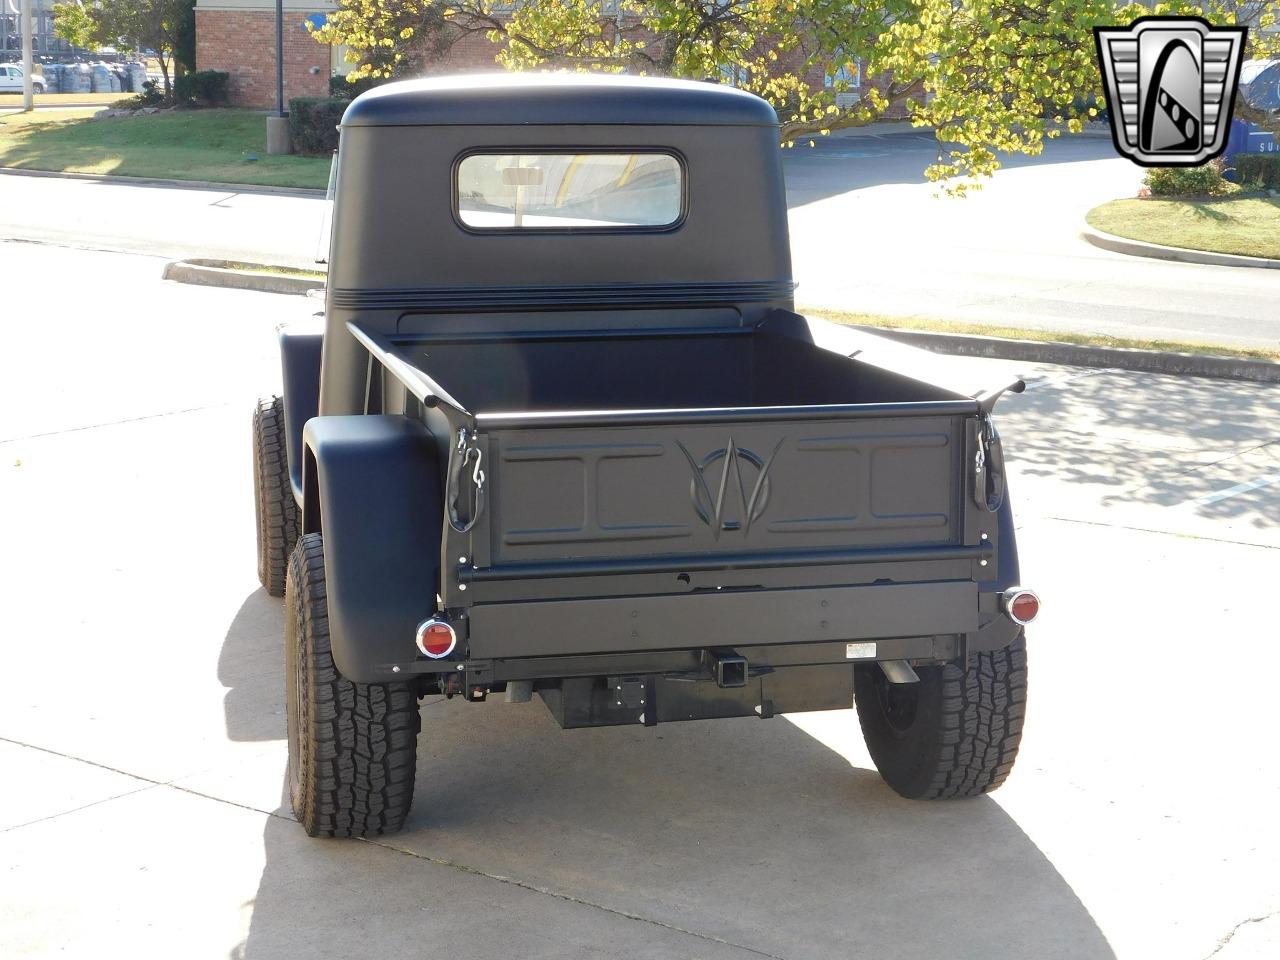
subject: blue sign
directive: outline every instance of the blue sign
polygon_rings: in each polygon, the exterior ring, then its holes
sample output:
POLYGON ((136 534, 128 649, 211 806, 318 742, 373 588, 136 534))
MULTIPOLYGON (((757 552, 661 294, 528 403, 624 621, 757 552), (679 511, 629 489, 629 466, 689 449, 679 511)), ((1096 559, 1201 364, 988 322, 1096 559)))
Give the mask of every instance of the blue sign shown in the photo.
POLYGON ((323 27, 327 22, 327 14, 323 13, 315 13, 307 16, 302 25, 303 29, 309 28, 313 30, 317 30, 323 27))

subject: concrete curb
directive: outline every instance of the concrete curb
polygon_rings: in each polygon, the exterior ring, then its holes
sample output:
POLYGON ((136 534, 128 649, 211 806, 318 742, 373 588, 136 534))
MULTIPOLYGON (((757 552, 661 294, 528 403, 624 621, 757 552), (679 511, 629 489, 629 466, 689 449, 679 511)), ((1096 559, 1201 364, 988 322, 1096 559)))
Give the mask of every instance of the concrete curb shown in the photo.
MULTIPOLYGON (((900 330, 862 325, 852 325, 859 329, 938 353, 1027 362, 1118 369, 1169 375, 1206 377, 1266 383, 1280 383, 1280 363, 1268 361, 1194 354, 998 338, 966 334, 900 330)), ((189 260, 169 262, 164 269, 162 278, 179 282, 283 294, 306 295, 325 286, 324 280, 303 277, 229 269, 222 260, 189 260)))
POLYGON ((190 284, 221 287, 291 295, 305 295, 314 290, 324 290, 325 280, 296 276, 231 269, 226 266, 227 261, 211 260, 170 261, 165 267, 162 274, 163 279, 190 284))
POLYGON ((113 184, 199 190, 212 190, 235 193, 278 195, 323 198, 327 190, 321 189, 285 187, 206 181, 135 177, 34 170, 24 168, 0 167, 0 175, 24 176, 81 180, 113 184))
POLYGON ((862 330, 939 353, 1029 362, 1118 369, 1168 375, 1205 377, 1266 383, 1280 383, 1280 363, 1267 361, 1205 355, 998 338, 964 334, 909 331, 857 325, 862 330))
POLYGON ((1117 253, 1178 262, 1226 266, 1280 269, 1280 260, 1173 247, 1124 238, 1097 230, 1086 224, 1080 232, 1081 238, 1092 245, 1117 253))

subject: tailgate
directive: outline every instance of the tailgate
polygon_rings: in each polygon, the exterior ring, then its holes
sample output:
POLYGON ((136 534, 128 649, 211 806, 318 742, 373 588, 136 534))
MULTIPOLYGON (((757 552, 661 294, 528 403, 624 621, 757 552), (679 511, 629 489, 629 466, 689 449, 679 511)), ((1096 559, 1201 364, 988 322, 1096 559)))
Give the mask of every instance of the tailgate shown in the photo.
POLYGON ((477 418, 487 476, 487 504, 470 533, 468 561, 453 569, 470 612, 472 656, 499 657, 703 646, 709 643, 785 642, 962 633, 977 627, 977 567, 994 554, 994 524, 968 494, 970 453, 978 439, 979 410, 970 400, 818 408, 601 413, 477 418))
POLYGON ((488 564, 496 566, 562 559, 640 558, 656 555, 683 556, 962 542, 965 417, 939 415, 746 422, 727 420, 696 423, 489 431, 490 503, 488 564))

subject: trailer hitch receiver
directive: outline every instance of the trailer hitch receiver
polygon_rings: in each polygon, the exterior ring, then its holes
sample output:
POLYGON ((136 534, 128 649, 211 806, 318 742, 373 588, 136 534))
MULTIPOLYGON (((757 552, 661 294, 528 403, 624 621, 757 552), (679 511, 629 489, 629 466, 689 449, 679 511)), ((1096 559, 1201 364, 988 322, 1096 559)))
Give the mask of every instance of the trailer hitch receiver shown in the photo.
POLYGON ((748 678, 748 666, 746 658, 731 650, 712 649, 708 651, 711 669, 714 678, 718 687, 725 688, 740 688, 745 686, 748 678))

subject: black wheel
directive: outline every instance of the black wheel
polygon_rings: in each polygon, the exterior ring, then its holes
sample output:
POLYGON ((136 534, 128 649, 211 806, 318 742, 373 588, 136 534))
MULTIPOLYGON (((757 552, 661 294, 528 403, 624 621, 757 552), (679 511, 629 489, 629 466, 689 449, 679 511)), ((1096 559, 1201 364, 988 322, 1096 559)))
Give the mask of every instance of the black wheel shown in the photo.
POLYGON ((286 595, 286 668, 290 798, 293 810, 309 836, 361 837, 395 832, 401 828, 412 804, 416 764, 416 739, 420 724, 417 696, 410 683, 355 684, 340 675, 331 654, 322 538, 320 534, 307 534, 300 539, 289 561, 286 595))
POLYGON ((289 477, 283 399, 278 397, 259 401, 253 416, 254 485, 257 543, 258 576, 262 585, 272 597, 284 596, 287 563, 299 533, 299 516, 289 477))
POLYGON ((855 699, 859 719, 870 754, 884 780, 902 796, 912 799, 945 799, 974 797, 999 787, 1011 771, 1019 746, 1025 710, 1027 682, 1025 638, 1021 633, 1007 649, 970 655, 966 661, 918 668, 918 684, 890 684, 877 663, 859 665, 855 671, 855 699))

